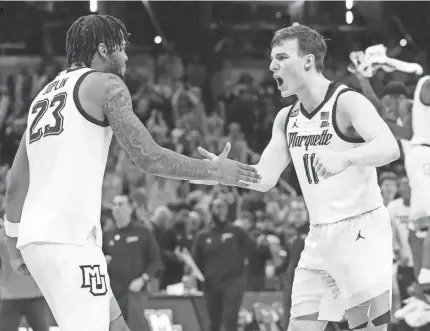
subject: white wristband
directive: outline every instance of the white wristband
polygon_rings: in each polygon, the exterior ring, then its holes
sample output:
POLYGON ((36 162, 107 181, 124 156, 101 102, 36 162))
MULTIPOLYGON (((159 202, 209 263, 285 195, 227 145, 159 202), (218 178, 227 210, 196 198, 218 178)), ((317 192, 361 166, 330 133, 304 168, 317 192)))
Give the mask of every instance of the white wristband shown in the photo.
POLYGON ((19 233, 19 224, 21 223, 12 223, 7 220, 6 216, 6 214, 4 218, 5 222, 4 221, 5 228, 5 232, 7 236, 13 238, 17 238, 19 233))

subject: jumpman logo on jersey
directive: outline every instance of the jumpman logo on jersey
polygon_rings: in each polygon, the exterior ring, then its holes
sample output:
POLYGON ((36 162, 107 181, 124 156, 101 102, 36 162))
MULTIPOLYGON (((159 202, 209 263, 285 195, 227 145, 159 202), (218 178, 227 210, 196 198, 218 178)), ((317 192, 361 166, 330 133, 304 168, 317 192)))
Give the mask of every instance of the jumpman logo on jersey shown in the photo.
POLYGON ((361 239, 365 239, 366 238, 361 235, 361 230, 359 230, 356 240, 357 242, 359 238, 360 239, 361 237, 361 239))
POLYGON ((296 121, 294 123, 292 128, 298 128, 297 123, 298 120, 296 118, 296 121))

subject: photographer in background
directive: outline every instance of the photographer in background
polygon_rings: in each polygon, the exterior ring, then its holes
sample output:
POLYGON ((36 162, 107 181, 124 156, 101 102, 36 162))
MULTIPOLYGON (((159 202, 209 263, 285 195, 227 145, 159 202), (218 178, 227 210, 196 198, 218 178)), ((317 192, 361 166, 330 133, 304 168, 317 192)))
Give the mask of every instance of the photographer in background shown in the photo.
POLYGON ((116 298, 126 321, 128 320, 127 311, 129 293, 138 293, 144 290, 148 290, 147 286, 150 280, 155 277, 157 272, 161 269, 162 264, 158 245, 153 233, 137 221, 134 207, 130 198, 126 195, 117 195, 113 201, 112 212, 116 228, 106 232, 103 242, 103 250, 108 263, 108 270, 112 291, 116 298))

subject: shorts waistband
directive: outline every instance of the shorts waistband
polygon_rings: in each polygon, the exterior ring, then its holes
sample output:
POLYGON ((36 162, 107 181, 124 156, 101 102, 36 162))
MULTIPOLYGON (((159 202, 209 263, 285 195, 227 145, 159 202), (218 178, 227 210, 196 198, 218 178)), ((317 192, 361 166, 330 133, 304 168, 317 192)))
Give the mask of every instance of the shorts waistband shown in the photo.
POLYGON ((352 219, 364 216, 377 210, 383 207, 381 206, 379 206, 375 208, 359 214, 352 216, 336 221, 328 223, 324 223, 310 224, 310 226, 317 227, 321 227, 323 226, 335 224, 351 220, 352 219))

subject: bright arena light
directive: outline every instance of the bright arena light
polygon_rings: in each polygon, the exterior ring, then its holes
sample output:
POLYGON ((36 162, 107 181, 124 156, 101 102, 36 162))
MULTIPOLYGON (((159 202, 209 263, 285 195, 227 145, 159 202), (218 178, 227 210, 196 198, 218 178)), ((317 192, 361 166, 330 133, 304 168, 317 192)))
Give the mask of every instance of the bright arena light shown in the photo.
POLYGON ((97 12, 98 6, 98 1, 96 0, 90 0, 90 11, 94 13, 95 12, 97 12))
POLYGON ((346 23, 348 24, 352 24, 354 17, 352 12, 351 11, 347 11, 346 14, 346 23))
POLYGON ((346 0, 345 2, 346 8, 347 10, 351 10, 353 6, 353 0, 346 0))
POLYGON ((156 44, 160 44, 162 42, 162 38, 160 36, 156 36, 154 39, 154 41, 156 44))
POLYGON ((399 46, 405 47, 407 44, 407 40, 405 39, 401 39, 399 43, 401 45, 399 46))

